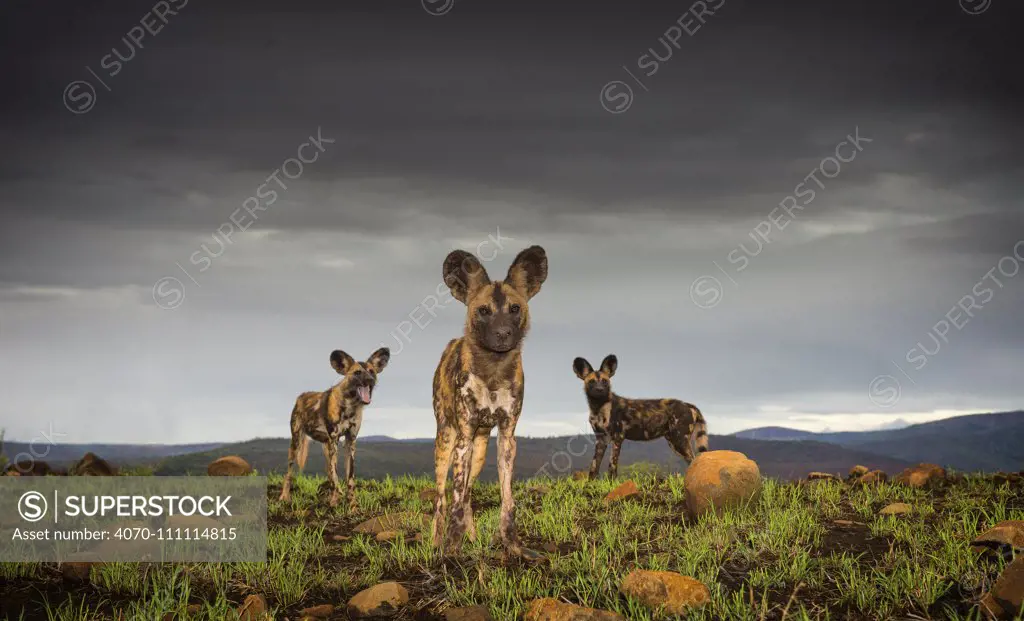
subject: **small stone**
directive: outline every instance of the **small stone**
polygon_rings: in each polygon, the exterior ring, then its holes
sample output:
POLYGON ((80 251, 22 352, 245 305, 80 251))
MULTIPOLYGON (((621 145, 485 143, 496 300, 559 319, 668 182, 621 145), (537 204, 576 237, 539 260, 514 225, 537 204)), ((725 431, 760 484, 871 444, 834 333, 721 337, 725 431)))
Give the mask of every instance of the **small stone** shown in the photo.
POLYGON ((477 605, 478 606, 471 606, 448 609, 445 613, 445 621, 493 621, 493 618, 489 611, 486 607, 477 605))
POLYGON ((257 594, 253 594, 246 597, 242 604, 237 611, 239 621, 264 621, 268 607, 266 599, 261 595, 257 594))
POLYGON ((226 456, 218 459, 210 463, 208 467, 208 476, 248 476, 253 470, 250 464, 245 460, 238 456, 226 456))
POLYGON ((335 542, 346 542, 351 540, 350 536, 335 533, 331 533, 324 536, 326 541, 335 542))
POLYGON ((61 564, 61 572, 65 578, 74 581, 82 582, 90 580, 91 567, 95 564, 90 562, 65 562, 61 564))
POLYGON ((1018 520, 1008 520, 1000 523, 978 535, 970 544, 976 552, 983 552, 992 551, 1002 553, 1008 557, 1012 557, 1015 551, 1024 551, 1024 521, 1018 520))
POLYGON ((743 505, 748 502, 756 502, 760 495, 762 487, 762 479, 757 464, 742 453, 731 451, 717 450, 700 453, 687 468, 683 484, 686 507, 691 516, 695 518, 709 512, 720 515, 723 510, 743 505))
POLYGON ((325 618, 330 616, 334 613, 335 607, 329 603, 316 606, 308 607, 301 610, 299 614, 306 617, 319 618, 325 618))
POLYGON ((406 589, 396 582, 384 582, 359 592, 349 601, 347 609, 349 616, 356 618, 379 616, 389 616, 394 614, 409 601, 409 595, 406 589))
POLYGON ((879 470, 873 470, 856 479, 856 483, 860 485, 872 485, 886 482, 888 478, 886 472, 879 470))
POLYGON ((1006 567, 989 593, 985 595, 981 601, 981 607, 991 619, 1013 619, 1024 610, 1024 556, 1020 556, 1006 567))
POLYGON ((913 511, 913 507, 906 503, 901 503, 891 503, 879 511, 879 515, 901 515, 910 513, 913 511))
POLYGON ((944 482, 946 478, 946 472, 944 468, 934 464, 922 463, 906 469, 894 478, 895 483, 917 488, 933 487, 944 482))
POLYGON ((589 479, 589 471, 575 471, 572 476, 573 479, 578 481, 585 480, 589 479))
POLYGON ((628 480, 618 486, 606 495, 604 501, 606 504, 610 503, 634 496, 639 495, 639 490, 634 482, 630 480, 628 480))
POLYGON ((838 477, 832 474, 823 472, 816 472, 818 471, 809 473, 807 479, 810 480, 838 480, 838 477))
POLYGON ((625 617, 613 612, 583 607, 551 598, 543 598, 531 601, 523 617, 523 621, 625 621, 625 617))
POLYGON ((436 489, 429 488, 419 491, 418 498, 422 501, 428 502, 432 503, 436 501, 438 495, 436 489))
POLYGON ((848 474, 848 479, 857 479, 870 472, 870 469, 862 465, 856 465, 852 467, 848 474))
POLYGON ((710 600, 710 594, 706 586, 693 578, 672 572, 664 571, 635 570, 625 577, 619 589, 624 595, 634 598, 652 610, 657 610, 663 607, 665 612, 675 615, 684 615, 691 610, 706 605, 710 600))

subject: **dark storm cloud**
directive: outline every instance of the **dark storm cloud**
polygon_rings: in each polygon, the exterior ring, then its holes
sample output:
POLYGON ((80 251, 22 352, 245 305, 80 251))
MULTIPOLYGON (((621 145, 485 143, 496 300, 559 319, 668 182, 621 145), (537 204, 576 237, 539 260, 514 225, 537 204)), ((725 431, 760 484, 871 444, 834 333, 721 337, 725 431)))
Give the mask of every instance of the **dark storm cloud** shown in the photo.
MULTIPOLYGON (((87 80, 111 51, 131 52, 123 38, 153 5, 115 1, 96 6, 18 2, 4 5, 0 50, 10 62, 0 123, 7 158, 0 172, 0 371, 16 389, 0 413, 66 411, 65 401, 34 402, 30 394, 52 385, 52 351, 86 363, 69 385, 90 420, 75 433, 122 433, 125 439, 234 437, 239 431, 277 435, 295 392, 328 386, 335 377, 323 358, 335 346, 367 353, 384 341, 398 352, 365 433, 430 434, 429 376, 441 347, 461 329, 462 305, 445 307, 427 327, 396 333, 440 283, 440 260, 454 246, 470 249, 497 231, 513 239, 487 268, 499 278, 519 247, 541 242, 551 254, 551 279, 535 303, 536 324, 526 352, 531 398, 525 433, 581 423, 582 404, 569 364, 573 356, 621 356, 620 391, 639 398, 673 392, 717 414, 716 430, 778 419, 780 411, 826 416, 868 410, 867 383, 906 354, 1013 244, 1021 228, 1022 80, 1006 61, 1022 56, 1013 4, 996 0, 984 15, 968 16, 954 0, 919 7, 882 1, 838 3, 729 1, 648 77, 637 66, 642 54, 667 53, 663 40, 690 3, 458 3, 448 15, 431 17, 415 2, 189 2, 100 88, 94 109, 75 116, 60 99, 69 81, 87 80), (694 306, 689 283, 726 261, 740 243, 752 249, 755 229, 851 133, 871 140, 785 229, 775 231, 713 310, 694 306), (202 272, 194 259, 224 245, 215 233, 318 128, 334 142, 202 272), (599 92, 611 79, 631 82, 636 97, 625 114, 602 110, 599 92), (183 307, 165 313, 154 305, 153 282, 169 275, 184 281, 183 307), (632 82, 622 65, 641 76, 649 92, 632 82)), ((907 412, 1019 405, 1020 335, 1013 310, 1023 300, 1018 278, 1007 285, 907 386, 900 407, 907 412)))

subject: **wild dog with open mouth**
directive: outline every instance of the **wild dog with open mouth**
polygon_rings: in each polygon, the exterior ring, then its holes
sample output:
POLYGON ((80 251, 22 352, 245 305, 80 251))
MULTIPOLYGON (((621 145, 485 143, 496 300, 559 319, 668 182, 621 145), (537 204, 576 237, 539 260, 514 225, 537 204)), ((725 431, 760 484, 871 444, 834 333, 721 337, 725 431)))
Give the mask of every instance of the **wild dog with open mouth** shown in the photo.
POLYGON ((523 548, 516 531, 512 479, 516 450, 515 428, 523 407, 524 383, 521 349, 530 324, 528 301, 538 293, 548 274, 547 253, 539 246, 530 246, 516 256, 503 281, 491 281, 485 269, 473 254, 460 250, 450 252, 443 264, 443 277, 454 298, 466 304, 467 312, 463 337, 450 341, 443 353, 433 379, 433 404, 437 425, 435 448, 436 499, 432 530, 433 545, 454 553, 460 551, 464 534, 475 540, 477 534, 470 502, 470 491, 484 464, 489 436, 494 427, 498 427, 498 468, 501 502, 499 530, 495 535, 508 553, 537 558, 537 554, 523 548), (453 505, 449 517, 445 492, 447 476, 453 464, 453 505))
POLYGON ((291 417, 291 440, 288 456, 288 468, 283 484, 280 500, 289 501, 294 465, 301 473, 308 455, 308 446, 310 438, 322 444, 328 477, 333 486, 330 502, 331 506, 338 504, 340 487, 337 472, 338 445, 341 438, 345 437, 347 498, 351 509, 355 510, 355 455, 356 441, 361 425, 364 406, 370 404, 378 376, 388 364, 390 357, 390 348, 383 347, 375 351, 366 362, 358 362, 341 350, 334 350, 330 356, 331 365, 344 379, 325 392, 304 392, 298 396, 291 417))
POLYGON ((609 467, 609 477, 616 477, 622 440, 645 441, 664 437, 676 453, 689 464, 694 459, 693 444, 700 453, 708 450, 707 428, 704 417, 696 406, 676 399, 628 399, 615 394, 611 391, 610 379, 617 369, 617 357, 609 354, 603 361, 599 370, 595 371, 587 360, 579 356, 573 363, 573 371, 584 383, 584 390, 589 408, 589 420, 596 437, 595 453, 589 472, 590 480, 596 477, 610 438, 613 444, 609 467))

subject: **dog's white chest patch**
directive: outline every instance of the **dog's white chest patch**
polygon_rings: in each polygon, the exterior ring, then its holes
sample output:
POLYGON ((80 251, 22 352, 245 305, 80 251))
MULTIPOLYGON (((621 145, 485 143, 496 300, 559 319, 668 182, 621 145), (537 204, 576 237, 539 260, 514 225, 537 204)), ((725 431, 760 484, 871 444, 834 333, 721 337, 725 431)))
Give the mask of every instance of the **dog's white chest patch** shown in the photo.
POLYGON ((500 410, 504 410, 506 414, 511 414, 516 402, 509 386, 504 386, 497 390, 490 390, 484 381, 477 376, 470 374, 466 383, 461 390, 463 396, 472 398, 476 405, 478 411, 493 414, 500 410))

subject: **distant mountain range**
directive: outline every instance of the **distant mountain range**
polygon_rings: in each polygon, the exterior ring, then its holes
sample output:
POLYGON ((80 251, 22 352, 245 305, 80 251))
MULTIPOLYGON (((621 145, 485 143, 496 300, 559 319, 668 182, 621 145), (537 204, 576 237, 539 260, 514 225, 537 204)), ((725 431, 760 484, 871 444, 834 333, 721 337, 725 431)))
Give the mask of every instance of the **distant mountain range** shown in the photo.
MULTIPOLYGON (((857 432, 815 433, 781 427, 765 427, 709 438, 711 449, 740 451, 756 461, 764 475, 785 479, 801 478, 811 471, 846 473, 855 463, 894 473, 914 463, 929 462, 964 471, 1016 471, 1024 469, 1024 412, 962 416, 899 428, 857 432)), ((57 467, 66 467, 90 451, 120 466, 151 466, 158 475, 204 474, 208 462, 223 455, 240 455, 262 473, 285 471, 288 442, 287 438, 262 438, 238 443, 213 443, 182 445, 71 444, 43 446, 8 441, 3 448, 8 460, 35 450, 38 458, 57 467)), ((433 438, 398 439, 380 434, 359 438, 356 468, 359 477, 375 477, 430 474, 433 468, 433 438)), ((515 476, 526 477, 545 471, 555 476, 588 468, 593 454, 593 435, 539 438, 519 437, 515 476)), ((668 472, 683 472, 684 464, 663 440, 624 443, 619 469, 641 462, 653 464, 668 472)), ((492 437, 482 479, 496 480, 496 445, 492 437)), ((324 473, 322 452, 312 445, 306 472, 324 473)), ((608 467, 606 455, 601 472, 608 467)))
POLYGON ((839 432, 817 433, 780 427, 765 427, 746 430, 731 435, 737 438, 776 441, 810 440, 829 443, 912 462, 928 461, 966 471, 992 471, 997 470, 1016 471, 1024 468, 1024 410, 1015 412, 961 416, 899 428, 859 432, 839 432))

